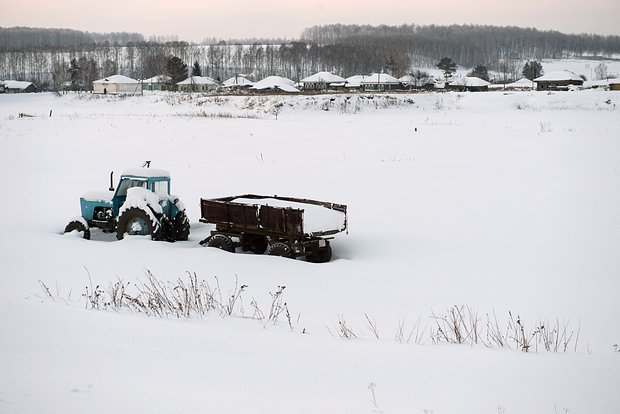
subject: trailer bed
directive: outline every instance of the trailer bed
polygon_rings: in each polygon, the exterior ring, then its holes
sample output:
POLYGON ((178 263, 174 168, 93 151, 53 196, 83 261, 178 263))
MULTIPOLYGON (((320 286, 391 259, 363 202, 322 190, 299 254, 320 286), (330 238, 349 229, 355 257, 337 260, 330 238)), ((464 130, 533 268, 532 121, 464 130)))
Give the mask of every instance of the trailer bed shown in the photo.
POLYGON ((238 196, 210 199, 201 199, 201 222, 215 224, 218 231, 225 231, 246 232, 284 239, 299 240, 332 235, 347 230, 347 209, 346 205, 315 200, 298 198, 248 194, 238 196))

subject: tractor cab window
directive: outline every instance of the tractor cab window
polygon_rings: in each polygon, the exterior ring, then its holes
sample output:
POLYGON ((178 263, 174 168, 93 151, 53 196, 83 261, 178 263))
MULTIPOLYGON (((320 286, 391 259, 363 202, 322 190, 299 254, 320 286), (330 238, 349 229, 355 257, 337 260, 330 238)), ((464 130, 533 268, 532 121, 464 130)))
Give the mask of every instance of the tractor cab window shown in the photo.
POLYGON ((167 181, 157 181, 153 183, 154 185, 153 191, 157 194, 162 195, 168 195, 169 193, 169 182, 167 181))
POLYGON ((147 188, 147 182, 143 180, 133 179, 125 179, 120 182, 117 192, 117 195, 120 196, 125 197, 127 194, 127 190, 130 188, 136 187, 140 187, 147 188))

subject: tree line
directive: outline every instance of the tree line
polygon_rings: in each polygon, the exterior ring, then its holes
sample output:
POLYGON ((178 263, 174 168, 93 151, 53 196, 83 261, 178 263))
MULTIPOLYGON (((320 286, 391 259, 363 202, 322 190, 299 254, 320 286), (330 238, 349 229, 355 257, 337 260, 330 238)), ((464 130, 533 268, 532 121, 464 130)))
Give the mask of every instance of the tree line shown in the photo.
POLYGON ((0 28, 0 79, 28 80, 33 82, 41 89, 61 89, 68 83, 89 90, 93 81, 114 74, 121 74, 137 79, 143 79, 166 73, 167 64, 171 58, 176 57, 188 66, 199 65, 202 75, 221 80, 241 74, 257 80, 270 75, 280 75, 296 81, 319 71, 326 70, 345 77, 353 75, 382 71, 397 77, 414 73, 415 69, 435 67, 439 60, 447 56, 456 64, 474 69, 473 73, 479 73, 483 69, 500 73, 504 82, 521 77, 524 61, 572 57, 588 54, 609 56, 620 52, 620 36, 568 35, 557 32, 509 27, 460 25, 444 26, 419 26, 413 25, 387 26, 328 25, 308 28, 303 31, 299 40, 282 43, 263 41, 253 43, 207 40, 201 45, 175 40, 159 39, 145 40, 140 34, 124 33, 99 34, 63 29, 0 28))

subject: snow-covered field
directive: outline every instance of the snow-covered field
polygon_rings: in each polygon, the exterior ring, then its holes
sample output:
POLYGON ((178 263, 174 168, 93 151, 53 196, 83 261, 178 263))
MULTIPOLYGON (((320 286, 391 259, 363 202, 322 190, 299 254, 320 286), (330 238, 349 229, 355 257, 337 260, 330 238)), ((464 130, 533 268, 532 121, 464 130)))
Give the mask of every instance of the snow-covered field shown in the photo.
POLYGON ((0 217, 0 413, 198 413, 542 413, 620 413, 620 324, 617 311, 620 286, 620 92, 584 91, 559 93, 498 93, 265 97, 212 97, 159 94, 131 97, 47 94, 0 96, 0 170, 4 195, 0 217), (219 197, 251 193, 310 198, 348 204, 350 234, 339 234, 332 243, 334 259, 326 264, 241 253, 232 254, 198 245, 211 228, 199 222, 199 197, 219 197), (80 194, 109 187, 109 172, 141 165, 145 160, 172 173, 172 191, 184 201, 193 227, 189 241, 172 244, 128 237, 121 241, 102 236, 91 242, 61 231, 78 212, 80 194), (122 279, 130 292, 148 279, 147 271, 162 282, 173 282, 190 272, 219 290, 225 303, 235 291, 235 283, 247 285, 229 317, 214 311, 199 318, 153 317, 126 309, 92 310, 83 294, 98 284, 107 294, 112 283, 122 279), (477 344, 445 343, 437 326, 455 305, 476 321, 481 335, 477 344), (489 346, 488 319, 504 331, 519 318, 533 344, 526 354, 511 341, 510 347, 489 346), (565 352, 548 352, 532 335, 541 322, 572 335, 565 352), (274 324, 256 319, 256 306, 267 316, 277 286, 286 286, 282 296, 290 312, 292 329, 283 313, 274 324))

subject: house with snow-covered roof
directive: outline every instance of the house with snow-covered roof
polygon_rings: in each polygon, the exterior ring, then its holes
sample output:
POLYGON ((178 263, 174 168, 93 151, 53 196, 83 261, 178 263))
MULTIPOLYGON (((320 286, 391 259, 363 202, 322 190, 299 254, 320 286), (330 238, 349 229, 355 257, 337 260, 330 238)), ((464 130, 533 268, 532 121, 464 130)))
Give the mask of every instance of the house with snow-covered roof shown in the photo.
POLYGON ((514 82, 503 84, 497 84, 489 85, 489 89, 499 90, 497 89, 518 90, 529 90, 533 89, 534 85, 533 81, 524 77, 514 82))
POLYGON ((369 76, 366 75, 356 75, 346 78, 346 82, 345 86, 346 88, 355 89, 355 88, 359 89, 363 86, 361 86, 361 82, 367 77, 369 76))
POLYGON ((360 83, 361 87, 366 91, 382 91, 399 89, 401 84, 398 79, 386 73, 374 73, 361 80, 360 83))
POLYGON ((490 84, 490 82, 477 77, 469 77, 467 76, 456 80, 449 83, 448 89, 453 89, 472 92, 479 91, 487 91, 490 84))
POLYGON ((7 80, 0 83, 0 92, 7 93, 30 93, 38 91, 36 87, 32 82, 23 81, 7 80))
POLYGON ((276 90, 287 92, 296 93, 301 91, 295 87, 295 83, 290 79, 278 76, 269 76, 255 83, 250 89, 257 90, 267 90, 278 91, 276 90))
POLYGON ((191 76, 186 79, 182 81, 177 83, 177 90, 185 92, 203 92, 212 91, 216 89, 219 85, 217 81, 209 77, 199 76, 191 76))
POLYGON ((342 77, 328 72, 322 71, 324 72, 319 72, 303 79, 300 82, 304 90, 326 90, 337 85, 340 87, 345 85, 347 81, 342 77))
POLYGON ((583 85, 584 81, 581 77, 570 71, 564 70, 560 71, 554 71, 532 80, 536 83, 536 90, 568 90, 570 85, 577 86, 583 85))
POLYGON ((228 89, 246 89, 251 87, 255 84, 242 75, 236 75, 226 80, 222 83, 222 87, 228 89))
POLYGON ((93 82, 93 93, 106 94, 133 94, 141 91, 141 88, 137 80, 121 75, 114 75, 94 81, 93 82))
POLYGON ((142 86, 142 91, 161 91, 166 89, 166 85, 169 85, 173 79, 167 75, 157 75, 150 78, 141 80, 140 82, 142 86))

